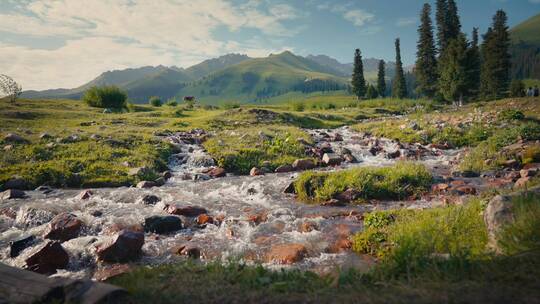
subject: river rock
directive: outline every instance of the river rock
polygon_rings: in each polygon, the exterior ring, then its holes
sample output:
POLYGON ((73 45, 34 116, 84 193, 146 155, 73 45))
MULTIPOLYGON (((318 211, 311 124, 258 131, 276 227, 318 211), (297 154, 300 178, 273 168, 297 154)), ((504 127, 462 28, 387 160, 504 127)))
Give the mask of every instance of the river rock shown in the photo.
POLYGON ((157 186, 156 182, 152 181, 141 181, 135 186, 138 188, 145 189, 155 187, 157 186))
POLYGON ((14 189, 9 189, 5 191, 0 193, 0 199, 4 200, 15 199, 25 198, 26 196, 25 192, 20 190, 14 189))
POLYGON ((23 250, 29 247, 36 241, 36 237, 32 235, 25 237, 12 241, 10 241, 10 257, 13 258, 17 257, 23 250))
POLYGON ((50 223, 47 231, 43 237, 47 239, 58 240, 62 242, 75 238, 78 236, 83 225, 83 222, 74 215, 69 213, 61 213, 54 217, 50 223))
POLYGON ((38 273, 45 274, 51 274, 55 273, 57 269, 65 269, 69 262, 69 256, 60 243, 55 241, 49 241, 41 246, 38 250, 25 260, 25 264, 24 268, 38 273))
POLYGON ((166 205, 166 210, 169 214, 178 215, 189 217, 194 217, 198 216, 202 214, 206 214, 208 213, 206 209, 198 206, 184 206, 172 205, 168 205, 167 207, 166 205))
POLYGON ((344 160, 349 163, 356 163, 357 161, 357 159, 351 154, 344 154, 343 157, 344 160))
POLYGON ((53 136, 46 132, 42 133, 41 133, 39 137, 40 139, 44 139, 44 140, 53 138, 53 136))
POLYGON ((166 180, 170 179, 173 175, 171 172, 172 171, 167 171, 169 170, 165 171, 162 173, 162 177, 166 180))
POLYGON ((292 182, 283 190, 283 193, 288 194, 294 194, 296 193, 295 184, 296 183, 292 182))
POLYGON ((532 177, 536 175, 538 171, 537 167, 532 169, 524 169, 520 170, 520 177, 523 178, 528 177, 532 177))
POLYGON ((357 200, 360 198, 360 194, 358 191, 349 188, 349 189, 346 190, 340 193, 335 197, 338 201, 343 202, 349 203, 357 200))
POLYGON ((144 233, 140 232, 126 230, 122 230, 110 241, 97 247, 96 252, 99 260, 107 262, 124 262, 138 258, 141 253, 141 249, 144 243, 144 233))
POLYGON ((199 259, 201 255, 201 249, 196 246, 192 244, 184 244, 177 247, 173 250, 176 254, 188 256, 190 258, 195 259, 199 259))
POLYGON ((332 140, 336 142, 340 142, 343 141, 343 138, 341 134, 337 133, 332 137, 332 140))
POLYGON ((314 169, 316 166, 312 159, 298 159, 293 162, 292 167, 296 170, 307 170, 314 169))
POLYGON ((264 175, 264 172, 260 169, 256 167, 253 167, 250 171, 250 176, 257 176, 264 175))
POLYGON ((468 185, 461 185, 463 186, 459 186, 453 189, 452 190, 451 192, 458 195, 475 195, 477 192, 476 188, 472 186, 468 185))
POLYGON ((341 164, 342 160, 342 159, 338 154, 332 153, 325 153, 322 158, 323 163, 330 166, 337 166, 341 164))
POLYGON ((86 200, 90 198, 93 194, 94 193, 90 190, 84 190, 78 194, 77 199, 82 200, 86 200))
POLYGON ((514 187, 519 188, 526 186, 527 184, 531 179, 531 177, 521 177, 515 182, 514 187))
POLYGON ((133 270, 133 267, 127 264, 114 264, 112 265, 107 265, 104 267, 99 267, 94 274, 92 278, 97 281, 100 282, 125 274, 133 270))
POLYGON ((212 224, 214 223, 214 218, 206 214, 202 214, 197 217, 197 222, 199 225, 212 224))
POLYGON ((162 200, 161 199, 161 198, 157 196, 152 194, 147 194, 149 195, 145 195, 141 198, 141 202, 146 205, 154 205, 162 200))
POLYGON ((18 177, 14 177, 16 178, 12 178, 5 182, 3 186, 4 189, 14 189, 23 190, 27 188, 27 182, 25 179, 18 177))
POLYGON ((225 169, 218 167, 216 168, 214 168, 208 172, 208 175, 214 178, 226 177, 226 173, 225 169))
POLYGON ((277 173, 286 173, 294 171, 294 169, 291 165, 285 164, 287 165, 282 165, 276 168, 275 171, 277 173))
POLYGON ((131 176, 137 176, 142 177, 146 176, 151 175, 154 173, 153 170, 147 167, 140 167, 136 168, 133 168, 128 171, 128 175, 131 176))
POLYGON ((152 216, 145 219, 144 228, 145 232, 152 232, 160 234, 164 234, 176 231, 182 229, 182 222, 180 218, 176 216, 152 216))
POLYGON ((53 188, 48 186, 43 185, 38 187, 34 190, 37 191, 42 192, 44 194, 48 194, 54 191, 54 189, 53 188))
POLYGON ((487 227, 488 232, 489 246, 497 252, 500 252, 501 250, 497 243, 498 239, 497 237, 502 227, 512 222, 514 219, 512 208, 512 197, 507 195, 503 196, 499 195, 490 200, 484 212, 484 220, 487 227))
POLYGON ((28 140, 17 134, 13 133, 9 133, 3 138, 4 142, 19 143, 29 143, 29 140, 28 140))
POLYGON ((401 155, 401 154, 400 150, 394 150, 396 151, 388 152, 386 153, 386 157, 390 159, 394 159, 400 157, 401 155))
POLYGON ((287 264, 292 264, 301 261, 307 254, 307 250, 305 246, 301 244, 295 243, 290 244, 281 244, 272 246, 266 257, 266 261, 270 263, 287 264))

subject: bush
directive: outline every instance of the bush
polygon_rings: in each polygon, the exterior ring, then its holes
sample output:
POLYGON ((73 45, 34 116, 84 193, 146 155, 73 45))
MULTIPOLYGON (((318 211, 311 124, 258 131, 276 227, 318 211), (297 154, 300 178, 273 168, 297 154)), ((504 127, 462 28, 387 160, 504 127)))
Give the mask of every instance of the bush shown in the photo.
POLYGON ((525 164, 532 163, 536 163, 540 162, 540 145, 536 145, 528 147, 524 150, 522 157, 522 163, 525 164))
POLYGON ((305 172, 301 174, 295 182, 295 189, 298 195, 298 198, 306 202, 322 202, 334 198, 339 194, 348 189, 356 191, 360 200, 375 199, 385 200, 386 199, 404 199, 411 196, 420 194, 428 190, 431 184, 432 177, 428 170, 422 165, 404 162, 401 162, 391 167, 370 167, 356 168, 334 172, 305 172))
POLYGON ((520 130, 520 134, 521 139, 528 141, 531 141, 540 140, 540 124, 531 122, 523 125, 520 130))
POLYGON ((168 100, 166 104, 168 106, 175 107, 179 104, 178 103, 175 99, 172 98, 168 100))
POLYGON ((525 85, 522 80, 517 79, 513 79, 510 85, 510 97, 524 97, 525 95, 525 85))
POLYGON ((103 108, 114 108, 118 109, 126 107, 127 95, 124 91, 119 88, 115 86, 110 86, 98 87, 94 86, 86 91, 83 97, 83 101, 89 105, 89 106, 103 108))
POLYGON ((305 110, 305 106, 303 102, 295 102, 291 104, 291 107, 293 111, 299 112, 303 112, 305 110))
POLYGON ((162 106, 162 101, 159 97, 155 96, 154 96, 149 99, 149 104, 155 107, 159 107, 162 106))
POLYGON ((240 107, 240 104, 237 102, 227 102, 222 105, 222 106, 223 109, 228 110, 238 108, 240 107))
POLYGON ((502 120, 508 121, 517 120, 523 120, 525 117, 522 111, 511 109, 506 109, 499 113, 498 118, 502 120))

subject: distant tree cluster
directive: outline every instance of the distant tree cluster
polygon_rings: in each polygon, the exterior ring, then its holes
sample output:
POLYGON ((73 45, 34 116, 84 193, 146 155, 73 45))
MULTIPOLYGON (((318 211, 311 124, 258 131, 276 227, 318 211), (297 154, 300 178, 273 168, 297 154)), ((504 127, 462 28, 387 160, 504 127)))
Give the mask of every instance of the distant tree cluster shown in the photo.
POLYGON ((103 108, 117 108, 115 109, 124 108, 127 106, 127 93, 115 86, 108 86, 98 87, 94 86, 86 91, 83 97, 83 101, 89 105, 89 106, 103 108))
POLYGON ((470 42, 461 30, 461 25, 457 6, 455 0, 437 0, 435 17, 437 42, 435 46, 434 29, 431 19, 431 8, 430 4, 424 4, 420 16, 421 23, 418 29, 417 58, 414 73, 416 84, 416 93, 420 96, 461 103, 467 100, 479 99, 490 100, 503 97, 508 94, 510 79, 510 55, 509 51, 510 43, 506 13, 500 9, 494 16, 492 25, 483 37, 483 44, 479 46, 478 32, 477 28, 473 29, 470 42))
POLYGON ((303 93, 310 93, 320 91, 324 92, 329 91, 334 91, 345 90, 347 89, 346 85, 337 82, 332 80, 322 79, 310 79, 296 84, 293 88, 294 91, 300 91, 303 93))

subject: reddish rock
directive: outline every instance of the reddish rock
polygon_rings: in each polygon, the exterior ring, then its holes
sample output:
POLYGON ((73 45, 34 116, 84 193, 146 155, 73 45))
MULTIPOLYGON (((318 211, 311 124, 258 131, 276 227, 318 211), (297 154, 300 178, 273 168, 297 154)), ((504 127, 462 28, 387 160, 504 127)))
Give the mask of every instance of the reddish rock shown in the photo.
POLYGON ((333 244, 328 247, 326 251, 329 253, 338 253, 349 250, 352 248, 352 242, 347 238, 342 237, 338 239, 333 243, 333 244))
POLYGON ((0 210, 0 215, 2 215, 12 219, 15 219, 17 215, 17 211, 12 208, 6 207, 1 209, 0 210))
POLYGON ((217 167, 210 170, 207 174, 212 177, 215 178, 225 177, 226 176, 226 172, 225 169, 217 167))
POLYGON ((307 233, 316 230, 318 230, 318 227, 316 223, 307 221, 302 223, 299 229, 300 232, 307 233))
POLYGON ((90 190, 85 190, 81 192, 80 192, 77 197, 77 199, 83 200, 87 200, 88 199, 93 195, 93 192, 90 190))
POLYGON ((514 183, 514 180, 507 178, 497 178, 499 179, 494 179, 489 181, 488 183, 491 187, 498 188, 506 187, 507 186, 514 183))
POLYGON ((540 171, 540 163, 528 163, 530 164, 525 164, 523 167, 523 169, 527 169, 525 170, 532 169, 539 169, 540 171))
POLYGON ((468 185, 462 185, 464 186, 460 186, 453 189, 453 191, 457 192, 457 194, 464 195, 475 195, 477 192, 476 188, 472 186, 468 185))
POLYGON ((252 222, 258 225, 259 224, 267 221, 267 214, 263 212, 255 214, 248 215, 248 221, 252 222))
POLYGON ((200 225, 209 224, 213 224, 214 222, 214 218, 206 214, 202 214, 197 217, 197 223, 200 225))
POLYGON ((181 245, 174 249, 175 253, 179 255, 184 255, 194 259, 199 259, 201 255, 201 249, 197 247, 192 244, 183 244, 185 245, 181 245))
POLYGON ((115 264, 110 266, 102 267, 97 269, 93 276, 93 279, 97 281, 105 281, 111 278, 120 276, 121 275, 129 272, 133 269, 130 265, 126 264, 115 264))
POLYGON ((28 270, 43 274, 51 274, 55 273, 57 269, 65 269, 69 262, 69 256, 60 243, 55 241, 49 241, 41 246, 38 250, 25 260, 25 264, 24 268, 28 270))
POLYGON ((519 172, 515 171, 511 171, 506 174, 506 178, 508 178, 512 180, 514 182, 518 180, 521 176, 519 172))
POLYGON ((285 173, 294 171, 294 168, 290 165, 284 165, 277 167, 275 170, 276 173, 285 173))
POLYGON ((166 207, 166 211, 170 214, 179 215, 189 217, 194 217, 198 216, 202 214, 206 214, 209 212, 204 208, 196 206, 185 206, 171 205, 167 205, 166 207))
POLYGON ((250 176, 257 176, 264 175, 264 171, 263 171, 260 169, 256 167, 253 167, 250 171, 250 176))
POLYGON ((451 186, 456 187, 466 185, 465 181, 461 180, 454 180, 450 182, 451 186))
POLYGON ((75 238, 78 236, 83 225, 83 222, 74 215, 69 213, 62 213, 55 216, 51 221, 48 229, 44 236, 47 239, 58 240, 62 242, 75 238))
POLYGON ((538 171, 538 169, 522 169, 520 172, 520 176, 521 178, 526 177, 532 177, 536 175, 538 171))
POLYGON ((314 169, 316 166, 312 159, 298 159, 293 162, 292 167, 296 170, 307 170, 314 169))
POLYGON ((110 241, 97 247, 96 252, 99 260, 107 262, 123 262, 135 259, 140 256, 142 247, 144 243, 144 234, 140 232, 124 230, 122 230, 110 241))
POLYGON ((284 244, 274 245, 268 253, 266 257, 266 261, 268 262, 282 264, 292 264, 301 261, 307 254, 307 250, 305 246, 301 244, 294 243, 292 244, 284 244))
POLYGON ((432 191, 437 193, 444 192, 449 189, 449 185, 445 183, 440 183, 432 186, 432 191))
POLYGON ((114 225, 108 226, 104 229, 104 234, 111 235, 115 234, 123 230, 126 230, 140 232, 144 232, 144 228, 142 225, 138 224, 127 225, 116 223, 112 224, 114 225))
POLYGON ((514 187, 522 187, 526 186, 526 185, 531 179, 531 177, 521 177, 515 182, 514 187))

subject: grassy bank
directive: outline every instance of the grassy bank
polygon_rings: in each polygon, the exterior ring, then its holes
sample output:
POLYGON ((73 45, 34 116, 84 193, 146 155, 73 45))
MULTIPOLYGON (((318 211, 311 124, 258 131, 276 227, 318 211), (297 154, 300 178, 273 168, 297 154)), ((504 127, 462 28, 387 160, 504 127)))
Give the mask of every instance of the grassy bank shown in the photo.
POLYGON ((398 200, 407 198, 414 195, 418 195, 428 190, 431 184, 432 177, 428 170, 422 165, 403 162, 390 167, 370 167, 354 168, 340 171, 330 172, 312 172, 314 171, 303 172, 294 183, 296 192, 299 199, 305 202, 321 202, 336 198, 336 196, 347 190, 354 191, 358 198, 358 202, 369 199, 394 199, 398 200))

